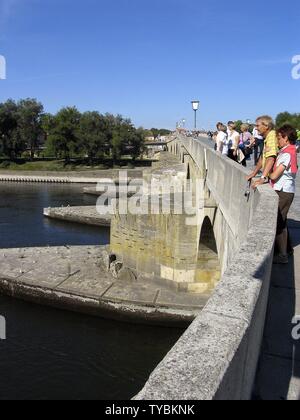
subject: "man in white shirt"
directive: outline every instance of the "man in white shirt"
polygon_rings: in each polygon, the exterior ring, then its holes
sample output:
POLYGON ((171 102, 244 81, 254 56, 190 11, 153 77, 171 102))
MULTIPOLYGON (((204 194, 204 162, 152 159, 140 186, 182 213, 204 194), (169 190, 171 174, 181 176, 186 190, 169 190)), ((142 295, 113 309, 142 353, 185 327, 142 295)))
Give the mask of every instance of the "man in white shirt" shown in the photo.
POLYGON ((229 149, 228 144, 228 137, 226 133, 226 127, 224 124, 220 123, 217 125, 218 133, 216 140, 217 147, 217 151, 222 154, 228 156, 229 149))

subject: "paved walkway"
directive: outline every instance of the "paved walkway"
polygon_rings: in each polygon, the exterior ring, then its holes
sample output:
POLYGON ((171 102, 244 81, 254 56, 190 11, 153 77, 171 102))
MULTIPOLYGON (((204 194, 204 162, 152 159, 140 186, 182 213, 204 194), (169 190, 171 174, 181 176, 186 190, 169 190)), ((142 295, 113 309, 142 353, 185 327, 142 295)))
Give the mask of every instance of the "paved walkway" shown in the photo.
POLYGON ((264 400, 300 400, 300 341, 296 341, 292 339, 292 330, 294 327, 292 320, 294 316, 300 316, 300 175, 297 181, 297 194, 290 215, 289 227, 292 240, 295 250, 294 258, 291 259, 289 266, 274 266, 273 270, 269 304, 261 360, 258 372, 255 397, 264 400))

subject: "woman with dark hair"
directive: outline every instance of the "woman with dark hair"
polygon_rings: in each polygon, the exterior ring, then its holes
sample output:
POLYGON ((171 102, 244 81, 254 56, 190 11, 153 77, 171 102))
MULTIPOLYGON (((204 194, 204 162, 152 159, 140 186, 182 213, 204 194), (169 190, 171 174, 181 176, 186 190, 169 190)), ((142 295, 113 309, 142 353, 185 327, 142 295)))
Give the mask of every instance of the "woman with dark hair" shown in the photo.
POLYGON ((297 157, 297 150, 296 146, 297 138, 297 132, 291 125, 285 125, 277 131, 277 135, 280 151, 275 164, 273 172, 270 176, 273 186, 279 197, 279 207, 276 242, 279 254, 275 256, 274 263, 279 264, 288 264, 288 256, 289 238, 287 224, 288 213, 293 202, 296 189, 296 178, 298 170, 297 157))

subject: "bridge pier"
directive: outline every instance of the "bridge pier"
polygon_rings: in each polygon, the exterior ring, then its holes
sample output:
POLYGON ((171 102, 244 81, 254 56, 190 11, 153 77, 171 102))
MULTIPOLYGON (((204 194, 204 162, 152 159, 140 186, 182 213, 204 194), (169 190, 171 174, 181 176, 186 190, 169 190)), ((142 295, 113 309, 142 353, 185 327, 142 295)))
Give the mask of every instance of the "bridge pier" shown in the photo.
MULTIPOLYGON (((146 171, 144 178, 148 183, 164 187, 168 183, 176 187, 169 195, 156 192, 144 196, 146 203, 146 214, 121 214, 120 210, 127 204, 119 201, 116 214, 112 219, 111 238, 111 251, 122 262, 124 266, 134 271, 137 276, 142 276, 150 281, 166 283, 179 292, 187 292, 205 294, 210 294, 221 277, 221 270, 213 228, 217 207, 208 190, 204 188, 204 180, 205 168, 198 168, 187 163, 182 164, 178 156, 174 157, 168 153, 162 153, 160 161, 155 163, 151 170, 146 171), (178 214, 178 204, 183 202, 182 186, 193 180, 191 194, 192 200, 191 207, 178 214), (211 229, 203 231, 202 226, 204 219, 209 221, 211 229), (157 204, 156 211, 153 211, 153 203, 157 204), (197 187, 202 190, 197 194, 197 187), (202 182, 196 184, 196 180, 202 182), (204 243, 201 241, 203 235, 204 243)), ((174 148, 178 152, 178 147, 174 148)))

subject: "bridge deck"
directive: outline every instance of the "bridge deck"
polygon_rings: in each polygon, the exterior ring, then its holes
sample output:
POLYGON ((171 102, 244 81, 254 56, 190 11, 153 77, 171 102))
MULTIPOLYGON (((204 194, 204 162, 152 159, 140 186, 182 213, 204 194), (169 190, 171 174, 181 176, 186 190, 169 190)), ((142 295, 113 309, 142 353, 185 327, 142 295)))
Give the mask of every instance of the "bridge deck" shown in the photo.
POLYGON ((297 180, 297 191, 295 200, 290 213, 289 228, 295 250, 294 258, 290 262, 289 266, 274 266, 273 269, 269 306, 260 366, 258 373, 255 396, 264 400, 300 400, 300 340, 296 341, 292 339, 292 330, 294 327, 292 320, 294 316, 300 316, 300 175, 297 180))

